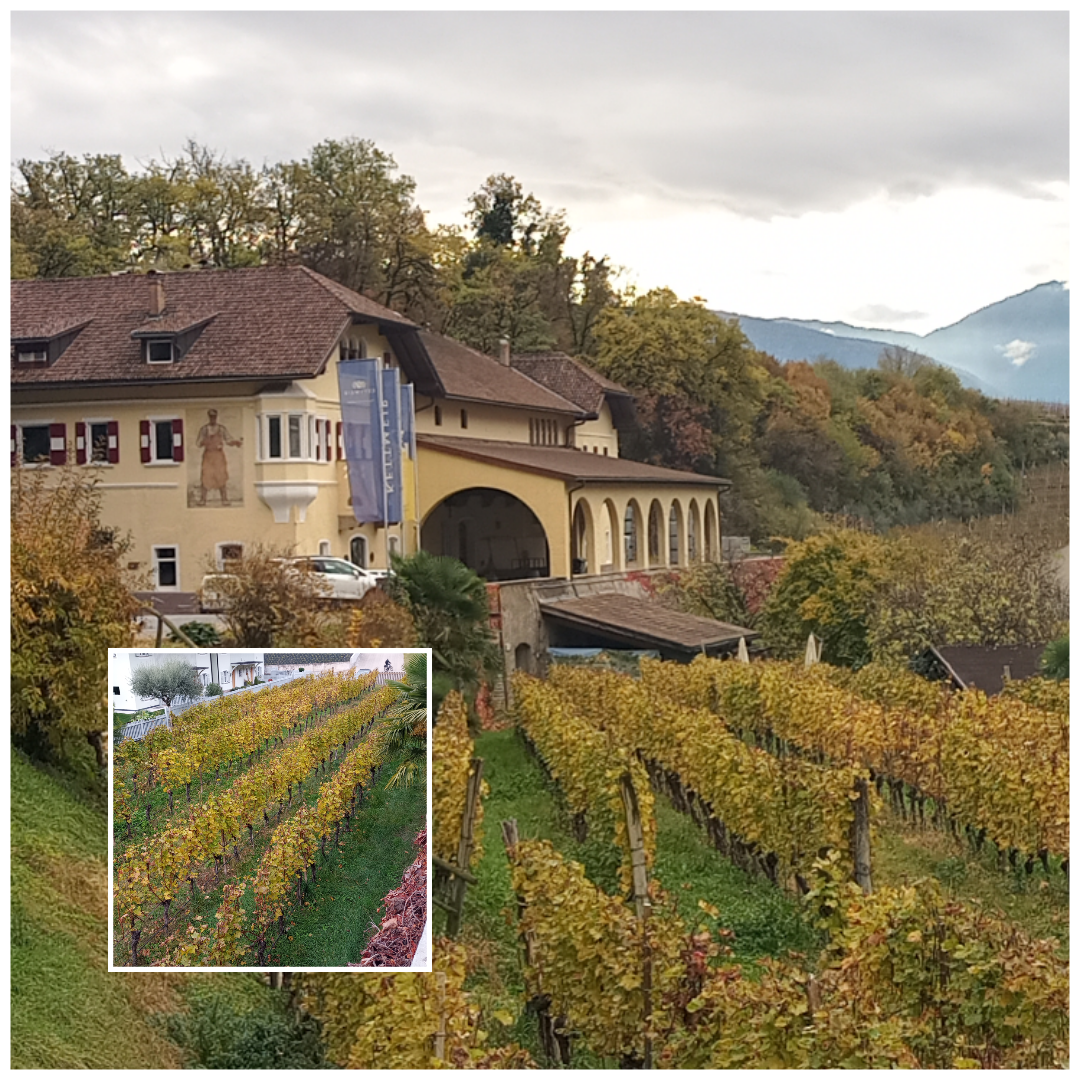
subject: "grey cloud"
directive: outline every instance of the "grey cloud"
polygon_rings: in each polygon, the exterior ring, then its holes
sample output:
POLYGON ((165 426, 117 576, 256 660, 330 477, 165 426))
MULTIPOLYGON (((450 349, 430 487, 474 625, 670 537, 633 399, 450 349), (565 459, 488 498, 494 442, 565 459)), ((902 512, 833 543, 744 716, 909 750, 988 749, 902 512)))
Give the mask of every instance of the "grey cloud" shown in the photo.
POLYGON ((839 208, 881 191, 907 198, 959 183, 989 185, 1024 194, 1068 175, 1068 15, 1016 13, 314 13, 73 14, 13 13, 13 157, 40 156, 46 148, 122 152, 132 158, 177 152, 188 135, 256 163, 301 156, 320 139, 355 135, 371 138, 417 180, 423 205, 460 206, 489 171, 510 171, 550 203, 574 175, 581 196, 601 202, 628 192, 717 205, 760 217, 839 208), (169 58, 187 56, 194 75, 169 71, 169 58), (152 80, 147 77, 148 56, 156 57, 152 80))

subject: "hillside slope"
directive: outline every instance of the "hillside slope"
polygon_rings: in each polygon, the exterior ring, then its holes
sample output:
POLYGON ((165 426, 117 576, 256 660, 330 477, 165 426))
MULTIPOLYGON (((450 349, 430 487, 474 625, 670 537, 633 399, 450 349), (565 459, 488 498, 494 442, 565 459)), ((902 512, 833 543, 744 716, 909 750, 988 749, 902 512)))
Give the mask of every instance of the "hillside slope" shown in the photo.
POLYGON ((148 1021, 150 1014, 179 1011, 183 1006, 177 990, 185 976, 108 974, 107 969, 107 925, 106 814, 74 795, 63 783, 13 749, 11 770, 12 920, 11 949, 11 1066, 15 1068, 163 1068, 180 1066, 180 1050, 148 1021))

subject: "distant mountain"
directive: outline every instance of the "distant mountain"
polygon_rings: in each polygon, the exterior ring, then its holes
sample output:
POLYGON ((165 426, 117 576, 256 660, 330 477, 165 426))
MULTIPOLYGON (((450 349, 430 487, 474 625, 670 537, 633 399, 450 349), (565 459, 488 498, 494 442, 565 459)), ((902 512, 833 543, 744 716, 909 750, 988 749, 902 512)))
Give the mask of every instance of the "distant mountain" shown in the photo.
POLYGON ((1069 400, 1069 289, 1061 282, 1048 282, 981 309, 952 324, 925 335, 853 326, 847 323, 789 319, 762 319, 727 313, 719 313, 737 319, 753 345, 782 361, 830 358, 847 368, 874 367, 885 345, 898 345, 921 353, 955 370, 963 384, 991 396, 1065 402, 1069 400))

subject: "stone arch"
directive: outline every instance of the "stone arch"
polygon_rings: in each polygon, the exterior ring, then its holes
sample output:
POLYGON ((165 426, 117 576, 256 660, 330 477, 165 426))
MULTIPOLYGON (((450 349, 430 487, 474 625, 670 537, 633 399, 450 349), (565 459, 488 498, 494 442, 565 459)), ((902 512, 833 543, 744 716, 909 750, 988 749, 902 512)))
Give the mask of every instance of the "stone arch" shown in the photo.
POLYGON ((522 499, 501 489, 477 487, 461 489, 445 497, 430 510, 421 525, 421 547, 432 554, 449 555, 459 559, 485 579, 494 581, 549 576, 549 540, 538 516, 522 499))
POLYGON ((521 642, 515 649, 514 655, 515 659, 515 669, 523 671, 529 674, 534 674, 533 656, 531 647, 528 642, 521 642))
POLYGON ((647 545, 647 565, 651 567, 664 565, 666 561, 665 555, 664 518, 661 505, 658 499, 653 499, 649 511, 647 545))
POLYGON ((705 525, 704 529, 705 555, 706 560, 712 562, 719 561, 720 555, 717 514, 714 500, 710 497, 705 503, 705 525))
POLYGON ((639 503, 632 497, 628 502, 623 519, 623 535, 624 569, 639 569, 648 565, 645 544, 644 518, 639 503))
POLYGON ((699 506, 696 499, 692 498, 689 504, 687 519, 686 543, 688 563, 693 563, 701 560, 702 555, 701 540, 701 523, 699 506))
POLYGON ((675 567, 687 564, 686 539, 683 510, 680 502, 677 498, 672 500, 668 516, 668 565, 675 567))
POLYGON ((571 574, 589 574, 597 572, 598 564, 596 549, 596 539, 591 506, 586 498, 582 497, 575 502, 572 520, 571 539, 571 574))
POLYGON ((597 554, 601 572, 617 572, 622 570, 624 553, 618 512, 611 498, 604 500, 601 512, 602 525, 597 554))

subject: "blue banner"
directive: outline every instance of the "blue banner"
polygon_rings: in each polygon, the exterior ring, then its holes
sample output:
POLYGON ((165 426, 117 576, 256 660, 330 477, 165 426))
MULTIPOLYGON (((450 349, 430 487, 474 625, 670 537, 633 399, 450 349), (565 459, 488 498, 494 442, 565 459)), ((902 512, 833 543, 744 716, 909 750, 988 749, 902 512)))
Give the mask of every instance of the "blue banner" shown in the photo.
POLYGON ((403 518, 403 480, 401 402, 400 388, 397 369, 389 368, 380 371, 381 391, 381 414, 383 474, 385 495, 385 523, 401 523, 403 518))
POLYGON ((407 452, 411 460, 416 460, 416 449, 414 420, 415 406, 413 385, 409 383, 401 387, 402 400, 401 411, 402 419, 403 447, 407 452))
POLYGON ((381 522, 385 520, 385 505, 378 360, 342 360, 338 366, 339 391, 343 429, 343 439, 351 494, 353 515, 358 523, 381 522))

